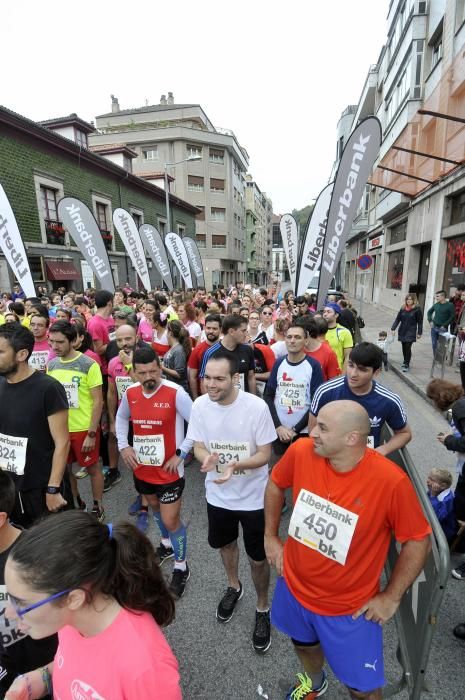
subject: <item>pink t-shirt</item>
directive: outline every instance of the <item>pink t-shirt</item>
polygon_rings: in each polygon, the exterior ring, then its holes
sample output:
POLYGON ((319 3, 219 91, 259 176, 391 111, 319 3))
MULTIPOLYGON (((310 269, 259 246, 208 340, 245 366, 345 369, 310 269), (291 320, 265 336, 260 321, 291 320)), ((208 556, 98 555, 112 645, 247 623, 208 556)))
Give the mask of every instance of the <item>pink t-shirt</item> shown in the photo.
POLYGON ((144 317, 139 324, 138 331, 138 335, 143 341, 151 343, 154 337, 154 331, 150 323, 144 317))
POLYGON ((109 384, 115 384, 117 393, 118 407, 119 407, 122 398, 127 389, 133 382, 121 361, 118 355, 117 357, 112 358, 108 364, 108 378, 109 384))
POLYGON ((109 627, 101 633, 92 637, 83 637, 74 627, 66 626, 59 633, 59 644, 54 662, 53 679, 54 700, 181 700, 182 696, 179 684, 178 664, 161 630, 149 613, 138 614, 122 609, 109 627))
MULTIPOLYGON (((91 336, 94 342, 100 340, 105 345, 107 345, 113 337, 109 335, 114 333, 114 319, 110 316, 107 320, 98 315, 94 315, 87 323, 87 329, 91 336)), ((102 373, 107 374, 107 362, 104 356, 100 356, 101 358, 102 373)))
POLYGON ((49 343, 47 339, 40 341, 35 341, 33 351, 30 357, 29 356, 28 364, 35 369, 42 372, 46 371, 48 361, 48 357, 50 349, 49 343))

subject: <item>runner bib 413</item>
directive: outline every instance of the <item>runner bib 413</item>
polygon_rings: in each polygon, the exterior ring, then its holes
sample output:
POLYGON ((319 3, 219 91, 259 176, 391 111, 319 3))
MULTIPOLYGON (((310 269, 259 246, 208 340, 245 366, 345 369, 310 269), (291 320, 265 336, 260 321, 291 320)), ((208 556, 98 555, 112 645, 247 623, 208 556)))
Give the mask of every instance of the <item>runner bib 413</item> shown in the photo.
POLYGON ((358 519, 358 515, 322 497, 302 488, 296 501, 289 526, 289 535, 305 546, 318 552, 324 556, 343 565, 345 564, 358 519))
MULTIPOLYGON (((216 467, 216 472, 220 474, 224 473, 226 468, 231 461, 241 461, 250 457, 250 444, 247 442, 240 442, 221 440, 210 441, 210 453, 216 452, 220 456, 216 467)), ((253 470, 239 468, 234 470, 233 476, 252 476, 253 470)))

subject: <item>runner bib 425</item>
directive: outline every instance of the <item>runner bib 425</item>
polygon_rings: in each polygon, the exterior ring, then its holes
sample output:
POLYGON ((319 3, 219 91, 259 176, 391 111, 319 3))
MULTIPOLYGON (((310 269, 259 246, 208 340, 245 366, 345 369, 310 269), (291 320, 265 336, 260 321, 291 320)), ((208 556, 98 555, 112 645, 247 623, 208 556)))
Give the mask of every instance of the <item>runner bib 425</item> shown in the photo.
POLYGON ((289 527, 289 535, 306 547, 317 551, 324 556, 343 565, 345 564, 358 519, 358 515, 322 497, 302 488, 295 503, 289 527))

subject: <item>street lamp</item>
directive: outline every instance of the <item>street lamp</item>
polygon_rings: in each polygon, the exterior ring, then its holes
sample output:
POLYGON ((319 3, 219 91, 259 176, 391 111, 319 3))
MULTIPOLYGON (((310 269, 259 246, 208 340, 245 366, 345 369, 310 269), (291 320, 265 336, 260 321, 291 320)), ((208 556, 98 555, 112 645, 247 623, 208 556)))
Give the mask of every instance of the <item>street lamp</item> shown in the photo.
POLYGON ((174 162, 169 163, 165 163, 164 170, 165 196, 166 207, 167 229, 166 233, 169 233, 171 229, 170 214, 169 190, 168 175, 168 167, 175 166, 181 163, 201 160, 203 156, 193 156, 182 160, 174 162))

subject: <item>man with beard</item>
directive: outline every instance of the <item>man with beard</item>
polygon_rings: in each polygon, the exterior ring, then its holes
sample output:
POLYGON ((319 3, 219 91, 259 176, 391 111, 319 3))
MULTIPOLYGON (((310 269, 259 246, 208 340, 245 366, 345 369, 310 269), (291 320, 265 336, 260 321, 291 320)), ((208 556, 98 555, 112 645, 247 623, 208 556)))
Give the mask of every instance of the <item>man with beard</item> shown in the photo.
POLYGON ((16 502, 11 518, 17 524, 27 527, 47 512, 56 512, 67 504, 60 491, 69 448, 68 417, 68 403, 64 389, 58 381, 31 367, 27 362, 34 348, 34 337, 29 330, 16 323, 0 327, 0 403, 4 407, 0 414, 0 468, 11 472, 16 488, 16 502))
POLYGON ((221 318, 219 314, 209 314, 205 320, 205 329, 206 341, 200 342, 192 351, 187 362, 189 387, 192 399, 195 400, 201 393, 198 379, 198 375, 202 362, 203 357, 206 350, 216 343, 219 339, 221 335, 221 318))
POLYGON ((180 518, 181 499, 184 488, 184 461, 193 443, 185 438, 184 421, 189 421, 192 403, 188 395, 180 385, 162 378, 160 361, 154 350, 149 347, 135 350, 133 358, 134 375, 138 383, 128 388, 122 397, 116 418, 116 433, 121 456, 128 467, 133 470, 134 485, 138 493, 145 496, 153 511, 154 519, 160 530, 162 539, 157 551, 161 564, 164 560, 174 557, 175 561, 170 586, 171 593, 178 599, 183 595, 190 573, 186 559, 187 536, 185 527, 180 518), (129 446, 129 421, 133 424, 133 446, 129 446))

